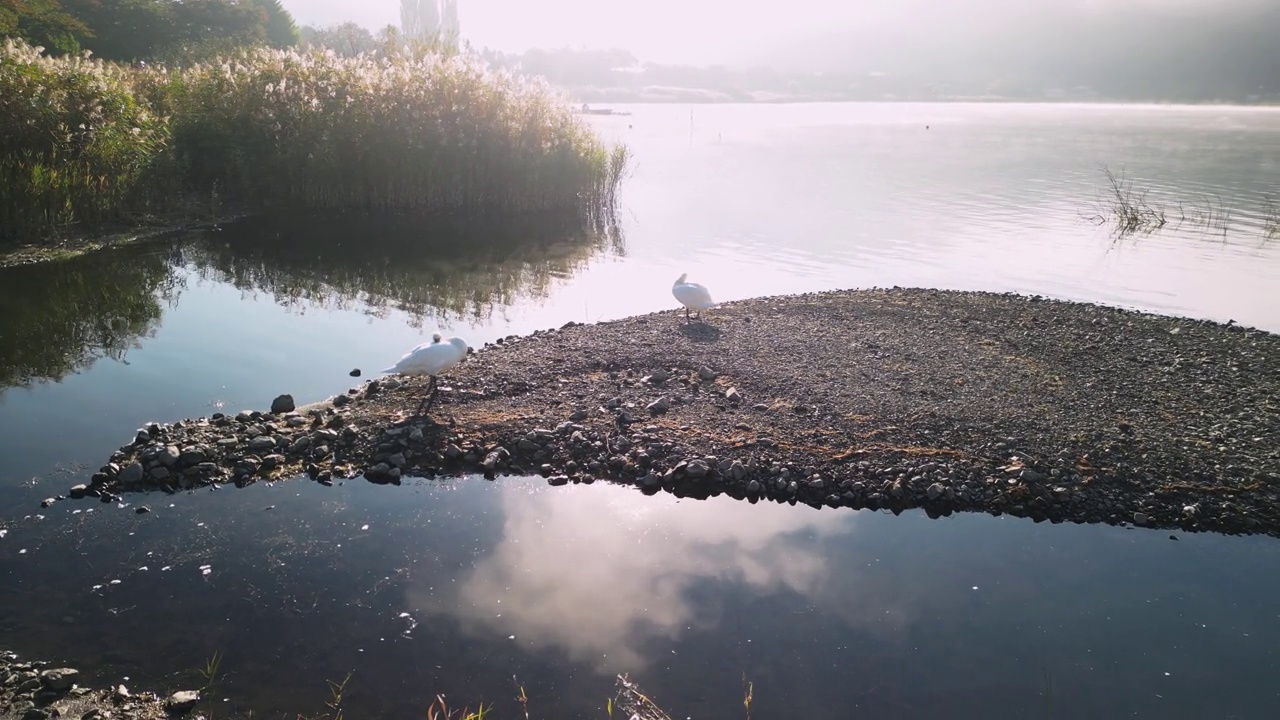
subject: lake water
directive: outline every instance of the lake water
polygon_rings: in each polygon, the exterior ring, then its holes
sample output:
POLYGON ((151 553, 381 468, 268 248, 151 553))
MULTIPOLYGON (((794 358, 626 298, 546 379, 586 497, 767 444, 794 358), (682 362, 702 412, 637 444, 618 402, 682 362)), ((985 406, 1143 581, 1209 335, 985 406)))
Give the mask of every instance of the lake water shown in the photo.
POLYGON ((352 670, 351 712, 411 715, 440 691, 456 702, 497 700, 513 713, 514 674, 528 690, 533 715, 599 718, 615 672, 628 672, 678 717, 719 717, 741 712, 743 678, 753 682, 756 717, 928 717, 1053 716, 1270 717, 1277 711, 1280 557, 1274 540, 1181 535, 967 516, 946 519, 645 497, 621 487, 544 488, 537 482, 473 480, 392 488, 300 483, 126 500, 153 507, 146 517, 98 503, 62 502, 41 511, 38 502, 82 480, 141 423, 265 406, 281 391, 309 403, 354 385, 349 369, 377 370, 439 327, 479 344, 508 334, 671 308, 670 281, 687 271, 721 299, 850 287, 903 285, 1027 292, 1280 329, 1280 242, 1267 198, 1280 202, 1280 110, 1094 106, 873 105, 635 106, 631 116, 592 118, 603 134, 632 146, 635 171, 623 186, 617 228, 595 236, 550 219, 505 226, 340 228, 302 221, 227 228, 48 265, 0 270, 0 582, 0 646, 93 668, 96 678, 164 689, 198 684, 193 668, 221 651, 227 706, 320 712, 331 681, 352 670), (1101 164, 1125 173, 1171 221, 1157 232, 1122 236, 1088 221, 1104 188, 1101 164))

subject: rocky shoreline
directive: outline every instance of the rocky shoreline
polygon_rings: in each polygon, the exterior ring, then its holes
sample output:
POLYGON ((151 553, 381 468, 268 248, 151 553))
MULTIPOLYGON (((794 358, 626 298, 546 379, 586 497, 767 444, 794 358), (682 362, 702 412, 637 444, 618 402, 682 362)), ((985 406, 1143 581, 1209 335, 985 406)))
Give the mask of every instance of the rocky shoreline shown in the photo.
POLYGON ((152 720, 188 714, 200 700, 199 691, 180 691, 163 698, 151 692, 133 693, 124 685, 109 689, 92 689, 80 686, 80 672, 73 668, 56 666, 44 661, 24 661, 11 652, 0 652, 0 720, 47 720, 51 718, 79 718, 83 720, 106 720, 111 717, 126 720, 152 720))
POLYGON ((690 497, 718 495, 831 508, 924 509, 933 517, 959 512, 1006 513, 1039 521, 1124 524, 1186 530, 1280 535, 1280 336, 1265 331, 1027 296, 894 288, 774 297, 729 303, 707 313, 706 324, 685 324, 681 314, 666 312, 592 325, 574 324, 484 347, 448 375, 431 419, 409 417, 427 383, 421 379, 379 378, 301 410, 285 395, 268 410, 149 425, 69 497, 115 500, 121 493, 156 489, 172 492, 218 483, 244 484, 305 474, 320 483, 361 476, 381 484, 412 476, 542 474, 553 484, 611 480, 690 497))

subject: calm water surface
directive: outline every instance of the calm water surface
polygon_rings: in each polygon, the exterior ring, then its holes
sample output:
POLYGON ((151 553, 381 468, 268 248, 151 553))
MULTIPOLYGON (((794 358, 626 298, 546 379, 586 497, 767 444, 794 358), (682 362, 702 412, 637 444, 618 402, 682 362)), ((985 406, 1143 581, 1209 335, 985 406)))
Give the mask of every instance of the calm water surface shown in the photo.
POLYGON ((627 141, 636 156, 615 229, 591 234, 548 219, 506 227, 345 227, 282 220, 97 254, 70 262, 0 271, 0 577, 0 645, 95 667, 101 680, 187 687, 215 649, 226 656, 222 698, 274 712, 322 707, 326 681, 354 669, 352 707, 399 717, 418 712, 435 693, 510 702, 515 674, 548 716, 597 717, 614 672, 629 672, 678 716, 713 717, 738 712, 743 676, 754 683, 756 716, 848 717, 853 707, 874 717, 1025 716, 1273 717, 1280 705, 1275 686, 1280 558, 1274 541, 1060 526, 970 516, 944 520, 652 497, 608 486, 543 489, 535 482, 324 488, 303 483, 127 500, 153 506, 147 517, 101 504, 64 502, 41 512, 37 502, 78 482, 142 423, 266 405, 281 391, 307 403, 348 387, 347 370, 381 368, 439 326, 479 344, 506 334, 671 308, 670 281, 686 270, 724 299, 845 287, 907 285, 1038 293, 1280 329, 1280 238, 1268 241, 1267 197, 1280 197, 1280 112, 1261 109, 915 105, 633 106, 634 116, 592 119, 606 135, 627 141), (1099 164, 1122 169, 1173 217, 1159 233, 1121 238, 1086 221, 1103 187, 1099 164), (1192 210, 1211 205, 1225 209, 1207 220, 1192 210))

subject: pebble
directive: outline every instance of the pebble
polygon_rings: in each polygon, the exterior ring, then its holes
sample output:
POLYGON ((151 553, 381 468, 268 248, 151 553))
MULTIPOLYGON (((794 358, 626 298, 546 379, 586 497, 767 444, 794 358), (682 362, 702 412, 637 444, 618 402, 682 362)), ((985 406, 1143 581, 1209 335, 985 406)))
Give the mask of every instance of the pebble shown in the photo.
POLYGON ((656 415, 666 413, 670 408, 670 403, 664 396, 646 405, 646 410, 650 413, 656 415))
POLYGON ((144 476, 144 469, 141 463, 135 462, 129 465, 122 470, 117 478, 122 485, 133 485, 142 481, 144 476))
POLYGON ((265 435, 261 435, 249 441, 248 449, 252 452, 258 453, 267 451, 275 447, 275 441, 271 436, 265 435))
POLYGON ((199 691, 179 691, 170 695, 166 703, 171 710, 177 712, 182 712, 191 709, 200 699, 200 695, 199 691))
POLYGON ((157 456, 156 460, 166 467, 171 467, 178 463, 181 454, 178 448, 172 445, 168 445, 161 449, 157 456))
POLYGON ((79 671, 72 668, 58 668, 46 670, 40 673, 40 679, 44 686, 50 690, 61 692, 70 689, 79 675, 79 671))
POLYGON ((686 476, 692 479, 699 479, 705 477, 709 471, 708 465, 703 460, 693 460, 686 465, 685 470, 686 476))
POLYGON ((742 397, 736 387, 731 387, 726 391, 725 396, 726 400, 733 404, 737 404, 742 402, 742 397))

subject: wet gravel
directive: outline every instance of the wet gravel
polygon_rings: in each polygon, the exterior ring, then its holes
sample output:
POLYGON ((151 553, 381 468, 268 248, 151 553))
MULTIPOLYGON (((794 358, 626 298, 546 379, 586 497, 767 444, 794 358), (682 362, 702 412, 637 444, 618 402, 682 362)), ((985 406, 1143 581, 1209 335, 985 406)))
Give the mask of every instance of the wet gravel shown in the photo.
POLYGON ((0 652, 0 720, 49 720, 55 718, 79 718, 83 720, 155 720, 189 715, 200 701, 200 693, 196 691, 179 691, 163 697, 150 692, 134 693, 122 684, 110 689, 97 689, 81 686, 82 678, 78 669, 52 664, 46 661, 27 661, 10 652, 0 652))
POLYGON ((68 495, 112 500, 122 492, 160 488, 171 492, 213 483, 248 483, 305 473, 322 484, 362 475, 374 483, 399 483, 405 476, 543 474, 554 484, 607 479, 690 497, 717 495, 833 508, 924 509, 933 517, 966 510, 1062 521, 1280 535, 1280 335, 1246 328, 1017 295, 896 289, 808 294, 735 302, 706 313, 706 324, 685 324, 682 313, 666 312, 586 326, 577 324, 485 346, 442 380, 446 389, 429 419, 409 417, 427 382, 417 378, 378 378, 313 407, 237 414, 145 427, 98 474, 68 495))

